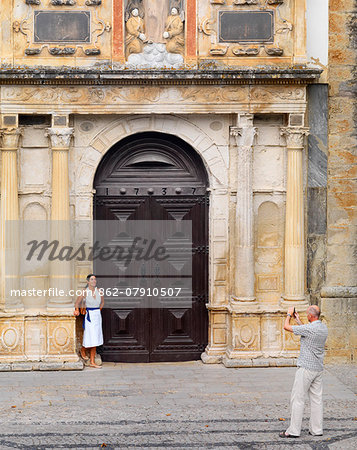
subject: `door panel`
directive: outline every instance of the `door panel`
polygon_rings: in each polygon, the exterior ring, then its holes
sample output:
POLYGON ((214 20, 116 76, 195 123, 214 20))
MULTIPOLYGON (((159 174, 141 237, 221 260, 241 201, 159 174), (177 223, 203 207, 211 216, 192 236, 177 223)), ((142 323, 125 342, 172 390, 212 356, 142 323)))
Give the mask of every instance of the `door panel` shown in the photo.
MULTIPOLYGON (((155 225, 150 231, 157 242, 165 243, 165 221, 178 222, 188 220, 192 222, 192 243, 188 250, 192 256, 192 305, 180 304, 170 298, 159 298, 153 308, 151 298, 118 297, 119 302, 114 302, 112 298, 105 296, 105 307, 103 311, 103 323, 104 341, 102 357, 104 361, 127 362, 183 361, 199 359, 207 343, 208 335, 208 315, 206 307, 208 300, 208 199, 206 192, 207 178, 202 163, 197 154, 184 143, 171 136, 154 133, 148 133, 143 136, 136 136, 135 140, 120 144, 120 153, 117 148, 105 158, 98 169, 95 184, 96 190, 94 212, 94 219, 102 221, 119 221, 129 226, 134 221, 155 221, 155 225)), ((121 290, 128 286, 129 280, 115 264, 110 260, 107 272, 100 266, 104 263, 95 260, 94 270, 98 277, 100 287, 121 290), (116 273, 116 277, 106 275, 106 273, 116 273)), ((130 281, 139 287, 145 284, 145 271, 157 272, 152 259, 149 266, 138 262, 133 268, 136 278, 130 281)), ((176 236, 175 244, 178 249, 187 248, 187 242, 176 236)), ((175 266, 177 279, 183 279, 185 267, 175 266)), ((107 242, 109 246, 123 242, 131 237, 122 235, 114 242, 107 242)), ((167 273, 158 273, 157 278, 167 276, 167 273)), ((105 240, 105 236, 95 236, 95 240, 99 238, 105 240)), ((165 271, 165 267, 160 266, 160 271, 165 271)))

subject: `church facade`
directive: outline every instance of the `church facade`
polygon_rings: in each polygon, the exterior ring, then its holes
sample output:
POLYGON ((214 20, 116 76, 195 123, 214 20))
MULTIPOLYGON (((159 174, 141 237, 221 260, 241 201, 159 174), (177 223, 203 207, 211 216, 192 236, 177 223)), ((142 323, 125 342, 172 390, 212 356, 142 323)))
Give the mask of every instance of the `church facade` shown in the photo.
MULTIPOLYGON (((327 160, 327 68, 322 64, 309 64, 305 16, 306 0, 150 0, 16 0, 0 10, 1 197, 1 237, 0 367, 4 370, 81 369, 83 365, 78 355, 81 321, 72 314, 76 290, 84 288, 87 274, 96 272, 99 284, 106 286, 103 316, 104 345, 100 352, 104 361, 149 362, 202 359, 206 363, 222 363, 227 367, 295 365, 300 341, 282 330, 287 308, 293 305, 302 316, 311 302, 322 305, 324 317, 331 327, 328 358, 351 361, 356 349, 355 266, 351 258, 344 270, 337 228, 330 234, 334 216, 343 222, 342 204, 329 203, 327 160), (139 220, 192 222, 192 294, 190 306, 172 305, 163 298, 158 308, 141 307, 136 297, 113 303, 108 291, 112 286, 99 262, 84 258, 25 262, 23 234, 38 236, 48 225, 51 235, 68 247, 94 242, 93 225, 96 221, 115 221, 128 225, 139 220), (348 325, 348 338, 341 336, 343 320, 348 325), (337 304, 340 312, 341 323, 335 321, 337 304)), ((355 223, 355 203, 346 211, 351 242, 355 223)), ((334 181, 339 165, 333 158, 330 176, 334 181)), ((183 280, 179 268, 175 278, 183 280)))

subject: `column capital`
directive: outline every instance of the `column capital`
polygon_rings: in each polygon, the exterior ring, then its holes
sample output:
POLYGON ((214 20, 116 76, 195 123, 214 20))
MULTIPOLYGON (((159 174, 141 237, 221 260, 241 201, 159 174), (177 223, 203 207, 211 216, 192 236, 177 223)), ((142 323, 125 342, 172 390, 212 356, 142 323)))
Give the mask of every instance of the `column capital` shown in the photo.
POLYGON ((296 149, 303 149, 304 147, 304 139, 309 133, 309 128, 305 127, 282 127, 281 130, 281 135, 286 137, 287 147, 287 148, 296 149))
POLYGON ((234 137, 235 137, 238 146, 242 148, 242 147, 246 148, 246 147, 250 148, 254 145, 254 140, 257 134, 257 128, 252 126, 245 126, 241 127, 237 126, 231 126, 230 129, 230 135, 234 137))
POLYGON ((49 136, 50 143, 52 150, 69 150, 70 142, 74 132, 74 128, 60 127, 57 128, 53 127, 47 129, 46 136, 49 136))
POLYGON ((241 128, 237 126, 230 126, 229 131, 230 131, 230 135, 234 137, 238 137, 241 136, 242 132, 242 128, 241 128))
POLYGON ((2 139, 1 150, 8 151, 12 151, 10 150, 16 151, 18 150, 19 142, 19 140, 22 134, 23 130, 20 128, 15 127, 13 128, 6 128, 0 129, 0 138, 2 139))

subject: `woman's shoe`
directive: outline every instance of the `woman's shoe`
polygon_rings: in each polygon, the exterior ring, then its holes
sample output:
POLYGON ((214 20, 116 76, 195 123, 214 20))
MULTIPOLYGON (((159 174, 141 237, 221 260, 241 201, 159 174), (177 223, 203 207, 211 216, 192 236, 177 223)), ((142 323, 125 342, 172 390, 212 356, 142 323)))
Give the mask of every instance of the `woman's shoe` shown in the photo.
POLYGON ((81 358, 85 361, 89 361, 89 357, 86 355, 83 356, 82 350, 80 353, 81 358))
POLYGON ((283 432, 279 433, 279 437, 284 438, 297 438, 300 436, 298 436, 287 434, 286 433, 284 430, 283 432))
POLYGON ((96 368, 100 369, 103 367, 101 366, 100 366, 94 363, 90 363, 88 367, 96 368))

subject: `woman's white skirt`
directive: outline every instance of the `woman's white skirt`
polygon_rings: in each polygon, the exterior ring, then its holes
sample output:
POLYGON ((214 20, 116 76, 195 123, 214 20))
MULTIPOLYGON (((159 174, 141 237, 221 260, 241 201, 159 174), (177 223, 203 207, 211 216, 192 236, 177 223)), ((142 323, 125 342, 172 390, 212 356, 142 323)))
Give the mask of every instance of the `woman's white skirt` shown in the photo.
POLYGON ((103 344, 102 320, 100 308, 95 310, 87 311, 85 317, 84 316, 85 324, 83 339, 83 347, 89 348, 90 347, 95 347, 99 346, 103 344), (90 314, 90 323, 88 320, 88 314, 90 314))

